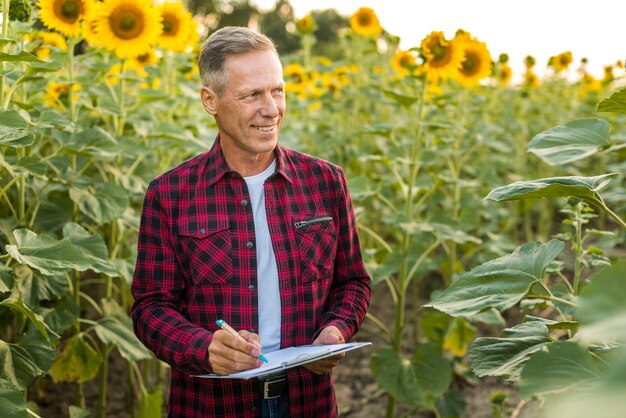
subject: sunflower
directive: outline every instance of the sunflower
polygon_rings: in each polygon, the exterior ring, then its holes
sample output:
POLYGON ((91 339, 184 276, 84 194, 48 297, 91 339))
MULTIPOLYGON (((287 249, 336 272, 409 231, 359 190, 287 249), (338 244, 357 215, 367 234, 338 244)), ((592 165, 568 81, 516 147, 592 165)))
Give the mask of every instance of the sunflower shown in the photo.
POLYGON ((499 70, 497 76, 497 78, 501 84, 506 85, 504 86, 508 85, 512 77, 512 70, 510 66, 506 63, 499 65, 499 70))
POLYGON ((492 60, 489 52, 485 44, 474 39, 460 43, 464 58, 461 63, 461 67, 455 79, 464 87, 473 87, 479 85, 480 80, 491 75, 492 69, 492 60))
POLYGON ((154 49, 153 49, 145 53, 132 58, 128 60, 127 64, 128 68, 143 68, 147 66, 152 66, 159 61, 159 57, 155 53, 154 49))
POLYGON ((416 57, 409 51, 404 51, 398 50, 391 61, 391 65, 398 74, 401 79, 408 75, 416 69, 416 57))
POLYGON ((67 45, 66 41, 64 37, 58 33, 54 32, 42 32, 37 32, 37 37, 39 37, 42 41, 41 45, 35 50, 35 53, 38 58, 42 60, 49 60, 51 53, 51 48, 57 48, 63 51, 67 49, 67 45))
POLYGON ((157 41, 162 29, 161 18, 158 9, 152 6, 150 0, 105 0, 102 4, 95 20, 95 30, 104 46, 108 49, 115 51, 116 55, 121 58, 134 57, 149 52, 157 41))
POLYGON ((317 27, 315 22, 312 16, 309 14, 300 19, 296 20, 296 28, 297 32, 303 35, 309 34, 313 32, 317 27))
POLYGON ((538 76, 531 70, 530 69, 525 72, 524 77, 524 84, 528 86, 534 87, 539 85, 540 84, 538 76))
POLYGON ((308 78, 306 72, 302 66, 298 64, 289 64, 284 70, 284 75, 286 80, 285 87, 286 92, 292 92, 301 93, 305 91, 308 82, 308 78))
POLYGON ((556 56, 551 58, 551 62, 552 66, 557 73, 567 70, 573 61, 573 57, 571 51, 566 51, 556 56))
POLYGON ((88 0, 38 0, 39 16, 44 25, 50 29, 56 30, 67 36, 75 37, 80 35, 81 31, 81 21, 88 12, 88 0))
POLYGON ((424 69, 430 78, 433 76, 438 79, 444 79, 456 76, 461 67, 461 63, 464 57, 460 42, 456 40, 449 41, 445 39, 443 32, 434 31, 423 40, 421 45, 422 53, 425 59, 424 69))
MULTIPOLYGON (((61 82, 61 83, 50 81, 48 84, 45 99, 46 103, 51 107, 59 107, 62 105, 67 105, 68 96, 70 91, 69 84, 61 82)), ((72 88, 73 94, 73 99, 75 102, 78 98, 78 94, 76 93, 80 88, 79 84, 74 84, 72 88)))
POLYGON ((353 31, 359 35, 366 36, 377 36, 382 32, 382 28, 378 19, 373 9, 365 7, 361 7, 350 17, 350 24, 353 31))
POLYGON ((162 19, 162 25, 163 29, 158 41, 158 44, 165 49, 180 52, 184 51, 188 45, 187 42, 190 37, 189 31, 195 30, 195 23, 190 13, 184 9, 182 3, 166 2, 158 6, 162 19))

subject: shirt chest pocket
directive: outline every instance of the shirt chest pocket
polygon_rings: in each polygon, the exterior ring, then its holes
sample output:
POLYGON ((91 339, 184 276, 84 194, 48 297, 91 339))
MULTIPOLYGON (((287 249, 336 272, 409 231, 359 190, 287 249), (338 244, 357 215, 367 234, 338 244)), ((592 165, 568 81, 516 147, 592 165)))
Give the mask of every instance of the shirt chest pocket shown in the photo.
POLYGON ((298 248, 300 263, 301 278, 305 283, 315 280, 321 280, 330 279, 333 273, 333 268, 335 259, 337 240, 337 235, 332 217, 325 214, 315 214, 317 215, 301 216, 294 220, 294 225, 296 229, 296 238, 298 242, 298 248))
POLYGON ((179 240, 184 253, 186 262, 188 262, 192 281, 196 284, 222 284, 227 282, 231 279, 233 272, 231 255, 232 251, 231 232, 229 228, 229 222, 227 217, 215 217, 193 222, 180 223, 179 228, 179 240))

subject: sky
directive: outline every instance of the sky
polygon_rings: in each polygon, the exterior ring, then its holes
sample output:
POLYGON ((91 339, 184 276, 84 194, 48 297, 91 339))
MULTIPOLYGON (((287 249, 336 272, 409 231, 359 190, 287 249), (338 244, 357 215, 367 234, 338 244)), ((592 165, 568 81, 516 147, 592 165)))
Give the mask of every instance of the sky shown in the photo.
MULTIPOLYGON (((626 59, 626 50, 624 40, 624 15, 620 6, 622 0, 404 0, 290 0, 298 19, 312 11, 333 8, 343 15, 349 17, 361 7, 369 7, 374 10, 382 26, 387 32, 400 37, 400 47, 406 49, 417 46, 431 31, 443 31, 447 38, 452 38, 458 28, 469 32, 487 45, 494 60, 502 53, 508 53, 514 74, 524 70, 523 60, 528 54, 536 58, 535 72, 540 76, 544 74, 547 61, 551 57, 566 51, 572 52, 574 61, 570 71, 574 73, 582 58, 588 58, 588 72, 598 78, 602 78, 604 66, 626 59)), ((252 0, 261 8, 267 10, 273 7, 275 0, 252 0)))

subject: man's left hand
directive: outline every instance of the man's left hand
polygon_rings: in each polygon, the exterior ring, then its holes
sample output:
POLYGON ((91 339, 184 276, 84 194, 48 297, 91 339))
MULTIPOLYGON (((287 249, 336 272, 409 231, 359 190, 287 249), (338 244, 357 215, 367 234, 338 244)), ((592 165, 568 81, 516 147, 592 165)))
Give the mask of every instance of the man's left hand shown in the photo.
MULTIPOLYGON (((315 374, 322 374, 330 371, 333 367, 337 366, 341 359, 345 358, 345 353, 341 353, 334 356, 329 357, 303 365, 315 374)), ((313 342, 313 345, 334 344, 340 344, 345 342, 344 338, 338 329, 332 325, 323 329, 318 336, 313 342)))

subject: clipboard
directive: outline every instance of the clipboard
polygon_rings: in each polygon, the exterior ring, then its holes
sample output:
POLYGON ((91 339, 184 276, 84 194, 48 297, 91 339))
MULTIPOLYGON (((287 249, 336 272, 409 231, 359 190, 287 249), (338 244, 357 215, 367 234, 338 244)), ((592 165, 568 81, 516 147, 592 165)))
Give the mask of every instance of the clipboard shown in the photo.
POLYGON ((193 377, 219 379, 248 379, 258 377, 263 377, 328 357, 338 354, 354 350, 362 347, 371 345, 371 342, 353 342, 351 343, 329 345, 307 345, 287 348, 268 353, 264 353, 268 360, 268 362, 257 368, 227 375, 206 374, 198 375, 193 375, 193 377))

